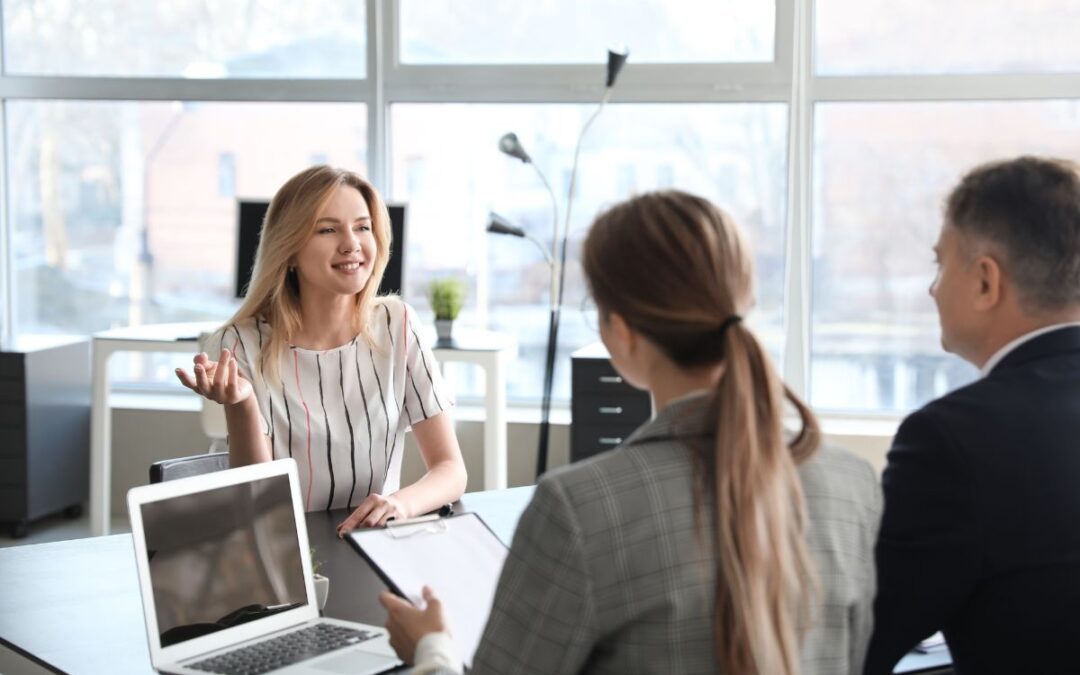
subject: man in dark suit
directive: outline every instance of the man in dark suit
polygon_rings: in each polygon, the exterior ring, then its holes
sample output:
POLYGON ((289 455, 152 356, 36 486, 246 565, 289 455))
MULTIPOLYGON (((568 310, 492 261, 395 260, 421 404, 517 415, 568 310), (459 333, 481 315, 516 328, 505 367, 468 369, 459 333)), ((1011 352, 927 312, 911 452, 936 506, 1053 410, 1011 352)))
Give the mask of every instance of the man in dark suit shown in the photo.
POLYGON ((937 630, 943 631, 958 673, 1080 673, 1080 175, 1075 164, 1025 157, 975 168, 947 199, 945 221, 936 247, 938 274, 930 289, 940 316, 943 347, 982 369, 982 378, 927 405, 904 420, 894 440, 883 479, 885 507, 877 548, 878 582, 874 629, 865 669, 867 675, 888 674, 905 652, 937 630))

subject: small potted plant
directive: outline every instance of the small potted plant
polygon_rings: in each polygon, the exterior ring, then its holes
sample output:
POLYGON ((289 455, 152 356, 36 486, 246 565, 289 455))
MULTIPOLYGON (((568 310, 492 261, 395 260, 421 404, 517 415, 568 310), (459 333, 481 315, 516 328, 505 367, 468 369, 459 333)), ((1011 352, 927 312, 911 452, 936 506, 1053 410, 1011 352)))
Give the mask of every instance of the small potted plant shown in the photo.
POLYGON ((435 321, 437 336, 440 341, 447 341, 451 339, 453 322, 457 317, 463 305, 465 294, 464 284, 457 278, 446 278, 433 281, 429 287, 429 302, 435 314, 435 321))
POLYGON ((322 568, 323 562, 317 558, 315 547, 311 547, 309 552, 310 554, 312 575, 315 588, 317 604, 319 611, 323 610, 327 601, 329 585, 329 579, 318 572, 322 568))

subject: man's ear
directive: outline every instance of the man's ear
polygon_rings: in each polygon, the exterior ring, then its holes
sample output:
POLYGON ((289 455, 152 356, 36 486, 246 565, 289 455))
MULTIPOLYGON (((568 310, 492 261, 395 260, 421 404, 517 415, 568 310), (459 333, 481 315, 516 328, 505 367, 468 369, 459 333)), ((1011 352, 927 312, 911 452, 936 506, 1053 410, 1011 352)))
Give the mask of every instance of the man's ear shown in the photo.
POLYGON ((1000 264, 993 257, 984 255, 980 257, 972 263, 975 267, 975 281, 978 285, 975 295, 973 308, 979 311, 989 311, 999 306, 1003 299, 1005 278, 1000 264))

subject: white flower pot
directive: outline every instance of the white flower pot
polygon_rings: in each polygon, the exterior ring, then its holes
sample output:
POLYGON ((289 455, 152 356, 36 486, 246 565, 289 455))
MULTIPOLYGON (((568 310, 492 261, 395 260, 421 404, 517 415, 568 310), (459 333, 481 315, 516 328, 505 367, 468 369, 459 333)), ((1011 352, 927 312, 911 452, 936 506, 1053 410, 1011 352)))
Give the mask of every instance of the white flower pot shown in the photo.
POLYGON ((322 611, 324 608, 327 600, 329 587, 329 579, 321 574, 314 574, 313 578, 318 609, 322 611))
POLYGON ((452 339, 452 332, 453 320, 436 320, 435 322, 437 337, 440 341, 448 341, 452 339))

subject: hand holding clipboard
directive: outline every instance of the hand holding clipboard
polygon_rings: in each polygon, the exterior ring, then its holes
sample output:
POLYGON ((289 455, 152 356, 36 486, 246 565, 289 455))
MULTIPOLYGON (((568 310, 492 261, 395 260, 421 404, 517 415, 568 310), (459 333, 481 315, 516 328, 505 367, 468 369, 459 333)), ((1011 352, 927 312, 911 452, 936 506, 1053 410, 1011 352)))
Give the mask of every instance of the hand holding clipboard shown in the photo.
POLYGON ((441 601, 430 587, 424 586, 422 590, 423 606, 418 606, 387 591, 382 592, 379 597, 380 604, 388 611, 388 618, 386 624, 391 636, 391 645, 400 658, 410 665, 415 664, 415 652, 417 644, 426 634, 448 631, 441 601))
POLYGON ((475 513, 467 513, 443 518, 420 518, 381 528, 351 532, 346 539, 366 560, 395 594, 418 605, 423 603, 425 586, 435 591, 443 609, 446 625, 452 627, 455 642, 466 666, 470 667, 489 615, 499 577, 508 552, 506 547, 475 513))

